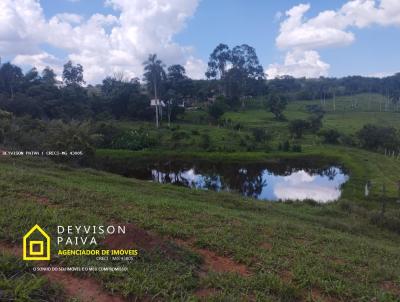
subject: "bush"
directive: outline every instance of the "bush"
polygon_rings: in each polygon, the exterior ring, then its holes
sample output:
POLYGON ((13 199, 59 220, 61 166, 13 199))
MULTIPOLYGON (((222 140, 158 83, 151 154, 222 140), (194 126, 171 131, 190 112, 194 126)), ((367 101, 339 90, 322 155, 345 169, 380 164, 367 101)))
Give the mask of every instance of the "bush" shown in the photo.
POLYGON ((188 136, 188 134, 186 132, 182 131, 175 131, 177 132, 173 132, 171 139, 175 141, 187 138, 188 136))
POLYGON ((240 130, 242 127, 243 126, 239 123, 236 123, 233 127, 234 130, 239 131, 240 131, 240 130))
POLYGON ((113 147, 115 149, 126 149, 134 151, 141 150, 151 147, 155 145, 156 145, 156 140, 149 135, 149 133, 144 131, 140 129, 141 130, 134 130, 126 132, 115 140, 113 147))
POLYGON ((267 131, 265 129, 261 128, 253 128, 252 131, 253 136, 256 141, 259 142, 263 142, 271 138, 271 137, 267 131))
POLYGON ((96 126, 94 131, 101 136, 101 140, 100 141, 97 145, 97 147, 104 148, 112 148, 114 140, 123 134, 123 130, 120 128, 116 127, 111 123, 106 122, 102 122, 96 126))
POLYGON ((383 127, 367 124, 357 133, 357 137, 359 138, 361 146, 366 149, 377 151, 385 149, 386 150, 398 150, 400 145, 400 141, 399 136, 396 129, 392 127, 383 127))
POLYGON ((210 148, 211 144, 211 140, 209 135, 207 134, 202 134, 201 136, 201 140, 200 145, 202 149, 206 150, 210 148))
POLYGON ((297 138, 301 138, 306 130, 309 129, 309 125, 308 121, 299 119, 298 119, 291 121, 289 124, 289 130, 291 134, 297 138))
POLYGON ((352 146, 356 146, 358 143, 356 139, 353 135, 350 135, 342 134, 340 138, 340 143, 344 145, 352 146))
POLYGON ((223 98, 219 98, 212 104, 208 107, 208 112, 211 117, 215 120, 217 121, 223 115, 227 109, 227 107, 225 103, 223 98))
POLYGON ((400 219, 396 217, 390 216, 388 215, 382 216, 381 213, 376 212, 370 215, 370 221, 371 223, 380 227, 396 233, 400 234, 400 219))
POLYGON ((337 144, 339 143, 339 139, 341 135, 339 131, 335 129, 328 129, 330 130, 326 130, 320 131, 318 135, 322 137, 324 143, 333 144, 337 144))
POLYGON ((302 152, 302 148, 301 145, 293 145, 292 147, 292 151, 295 152, 300 152, 301 153, 302 152))
POLYGON ((278 149, 280 151, 282 151, 286 152, 290 151, 290 145, 289 141, 285 141, 285 142, 279 144, 278 149))

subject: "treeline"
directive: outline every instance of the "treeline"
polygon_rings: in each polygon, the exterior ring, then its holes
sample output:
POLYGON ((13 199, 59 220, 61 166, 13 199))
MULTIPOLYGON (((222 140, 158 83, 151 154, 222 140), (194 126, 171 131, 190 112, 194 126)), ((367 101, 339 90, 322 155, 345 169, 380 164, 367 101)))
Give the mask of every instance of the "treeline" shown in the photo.
POLYGON ((274 91, 284 93, 292 99, 303 100, 321 100, 333 98, 335 96, 341 96, 365 93, 374 93, 381 94, 389 98, 391 102, 395 103, 399 102, 400 96, 400 73, 396 73, 395 75, 382 78, 355 76, 349 76, 341 78, 327 78, 323 77, 315 79, 297 78, 286 76, 276 79, 268 81, 268 87, 270 91, 274 91))
MULTIPOLYGON (((74 65, 69 61, 64 68, 60 82, 52 69, 47 68, 40 72, 35 67, 24 74, 20 68, 10 63, 0 65, 0 109, 10 112, 17 116, 29 116, 33 118, 47 120, 60 119, 65 121, 72 120, 103 119, 119 119, 123 118, 145 120, 151 120, 154 115, 150 105, 151 94, 146 90, 146 86, 137 79, 126 79, 123 74, 105 78, 101 84, 84 86, 84 71, 81 65, 74 65)), ((162 86, 168 96, 179 93, 171 106, 171 118, 175 117, 179 110, 178 105, 180 98, 193 97, 191 94, 198 88, 185 76, 183 66, 180 75, 176 79, 175 67, 169 68, 162 86)))
POLYGON ((300 99, 305 100, 328 99, 334 96, 362 93, 379 93, 385 95, 392 102, 398 104, 400 96, 400 73, 383 79, 356 76, 341 78, 298 79, 287 76, 272 80, 267 80, 254 48, 245 44, 230 48, 224 44, 220 44, 211 53, 206 74, 207 80, 194 80, 187 76, 184 66, 178 65, 167 66, 154 55, 150 55, 148 60, 144 63, 144 74, 142 79, 137 78, 129 79, 121 73, 105 78, 101 84, 85 86, 83 66, 69 62, 65 64, 62 74, 58 77, 52 69, 46 68, 41 71, 34 68, 24 73, 21 68, 10 63, 0 64, 0 109, 10 112, 17 116, 29 115, 34 118, 45 119, 79 120, 92 119, 127 119, 154 120, 154 108, 150 103, 150 99, 159 99, 164 101, 160 113, 160 119, 174 120, 185 107, 212 103, 219 97, 223 97, 225 104, 234 109, 247 106, 256 97, 279 97, 288 101, 300 99))

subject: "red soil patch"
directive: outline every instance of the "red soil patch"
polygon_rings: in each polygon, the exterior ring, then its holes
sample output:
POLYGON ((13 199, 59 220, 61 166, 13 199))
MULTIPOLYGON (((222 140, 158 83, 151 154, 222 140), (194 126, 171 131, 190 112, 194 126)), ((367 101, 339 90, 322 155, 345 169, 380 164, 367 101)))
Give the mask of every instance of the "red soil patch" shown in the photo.
POLYGON ((263 249, 267 250, 271 250, 273 246, 272 245, 271 243, 265 242, 263 243, 262 243, 260 247, 263 249))
POLYGON ((291 271, 287 270, 284 270, 280 272, 279 275, 282 280, 287 283, 291 283, 293 279, 293 273, 291 271))
POLYGON ((245 265, 236 263, 232 259, 225 257, 220 256, 211 251, 204 249, 196 249, 194 250, 203 257, 204 261, 204 265, 207 270, 209 270, 222 273, 226 272, 237 273, 243 276, 249 276, 250 274, 249 270, 245 265))
MULTIPOLYGON (((68 296, 76 298, 83 302, 121 302, 126 301, 120 297, 109 294, 104 291, 100 284, 98 284, 95 280, 88 278, 78 278, 74 276, 69 273, 63 272, 38 272, 42 275, 48 278, 49 281, 60 284, 68 296)), ((21 257, 22 253, 22 248, 12 245, 5 244, 0 242, 0 250, 5 253, 11 254, 17 257, 21 257)), ((36 262, 37 266, 49 266, 48 263, 42 262, 36 262)))
POLYGON ((99 302, 119 302, 126 301, 121 298, 117 296, 113 296, 109 294, 104 292, 101 286, 95 281, 91 279, 87 278, 77 278, 67 273, 63 272, 44 272, 43 275, 47 277, 50 281, 55 282, 61 285, 68 296, 75 297, 79 299, 79 301, 86 302, 90 302, 94 301, 99 302))
POLYGON ((51 203, 50 199, 46 197, 37 196, 29 193, 24 193, 23 196, 28 198, 35 199, 33 200, 39 204, 48 206, 52 207, 56 206, 55 205, 51 203))
POLYGON ((149 252, 157 250, 162 252, 173 259, 177 259, 177 252, 163 238, 159 236, 134 225, 134 224, 119 225, 121 226, 125 226, 126 234, 118 234, 108 235, 102 242, 107 248, 112 249, 136 249, 144 251, 149 252))
POLYGON ((384 281, 381 286, 382 289, 395 295, 398 295, 400 298, 400 285, 399 285, 392 281, 384 281))
POLYGON ((237 263, 233 260, 231 258, 220 256, 213 252, 209 250, 196 248, 191 245, 187 242, 180 240, 175 240, 178 245, 184 246, 201 255, 204 261, 203 266, 201 270, 204 272, 211 271, 222 273, 230 272, 231 273, 236 273, 242 276, 250 276, 251 274, 247 266, 237 263))
POLYGON ((341 265, 345 265, 346 263, 346 261, 340 258, 339 258, 332 256, 327 258, 333 262, 333 263, 341 265))
POLYGON ((126 224, 125 226, 126 234, 113 234, 106 237, 102 243, 106 246, 111 249, 123 249, 140 248, 146 250, 153 250, 164 244, 163 240, 136 226, 132 224, 126 224))

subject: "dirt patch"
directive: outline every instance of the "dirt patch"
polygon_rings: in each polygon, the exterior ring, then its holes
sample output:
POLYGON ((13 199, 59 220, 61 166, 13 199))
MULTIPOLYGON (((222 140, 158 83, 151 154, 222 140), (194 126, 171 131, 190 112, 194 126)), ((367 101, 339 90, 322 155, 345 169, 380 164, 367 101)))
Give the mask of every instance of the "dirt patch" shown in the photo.
POLYGON ((101 302, 119 302, 126 301, 122 299, 122 298, 105 293, 100 285, 95 281, 91 279, 87 278, 77 278, 68 273, 62 272, 46 272, 41 274, 49 278, 48 279, 61 285, 65 292, 68 296, 75 297, 79 299, 79 301, 86 302, 90 302, 94 301, 101 302))
POLYGON ((395 295, 396 295, 400 296, 400 285, 399 285, 392 281, 384 281, 381 286, 382 289, 395 295))
POLYGON ((232 259, 225 257, 220 256, 213 252, 205 249, 196 249, 195 251, 203 257, 204 261, 205 268, 212 271, 224 273, 225 272, 237 273, 243 276, 248 276, 251 274, 248 269, 245 265, 234 262, 232 259))
POLYGON ((286 283, 291 283, 293 280, 293 273, 291 271, 287 270, 282 270, 284 271, 279 272, 279 275, 282 280, 286 283))
POLYGON ((346 261, 340 258, 339 258, 332 256, 327 258, 329 259, 329 260, 336 264, 341 265, 345 265, 346 263, 346 261))
POLYGON ((57 205, 52 204, 49 198, 40 196, 37 196, 33 194, 29 193, 25 193, 22 195, 26 198, 34 199, 35 202, 41 205, 43 205, 51 207, 55 207, 57 205))
POLYGON ((265 250, 272 250, 272 246, 273 247, 271 243, 265 242, 261 244, 260 247, 265 250))
POLYGON ((247 266, 236 262, 232 259, 227 257, 220 256, 210 250, 197 248, 193 246, 190 242, 193 242, 194 240, 187 241, 177 240, 174 241, 179 245, 184 246, 195 252, 202 256, 204 262, 200 273, 205 273, 211 271, 221 273, 236 273, 242 276, 246 277, 251 275, 251 273, 247 266))
MULTIPOLYGON (((48 278, 49 281, 60 284, 68 296, 76 298, 83 302, 120 302, 127 301, 122 298, 118 296, 114 296, 104 291, 101 285, 94 280, 90 278, 80 278, 76 277, 69 273, 63 272, 40 272, 40 274, 48 278)), ((22 253, 22 248, 18 246, 10 245, 0 241, 0 250, 5 253, 13 255, 17 257, 21 257, 22 253)), ((37 265, 38 267, 43 266, 48 266, 48 263, 42 262, 38 262, 37 265)))
MULTIPOLYGON (((176 249, 164 239, 157 235, 143 229, 133 224, 126 224, 122 225, 120 223, 119 226, 125 226, 126 234, 116 234, 108 235, 102 242, 103 245, 110 249, 136 249, 147 252, 159 251, 169 257, 173 259, 179 258, 176 249)), ((117 226, 118 224, 112 223, 113 225, 117 226)))

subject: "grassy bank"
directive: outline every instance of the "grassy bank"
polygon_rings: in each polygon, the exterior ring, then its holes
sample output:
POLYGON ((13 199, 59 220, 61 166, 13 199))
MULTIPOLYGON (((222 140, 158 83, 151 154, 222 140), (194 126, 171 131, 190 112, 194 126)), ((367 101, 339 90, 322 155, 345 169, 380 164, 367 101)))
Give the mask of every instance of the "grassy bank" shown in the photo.
MULTIPOLYGON (((123 224, 128 223, 149 231, 160 240, 165 248, 153 249, 137 246, 141 252, 139 259, 129 264, 129 273, 95 273, 91 276, 101 282, 107 291, 119 293, 129 300, 149 298, 181 301, 205 299, 200 293, 206 293, 206 301, 241 301, 250 298, 260 301, 328 301, 332 299, 347 301, 397 301, 400 285, 400 248, 400 235, 384 226, 372 222, 380 207, 379 200, 373 197, 368 201, 350 198, 357 195, 350 189, 359 190, 355 181, 348 186, 341 201, 323 206, 304 204, 267 203, 243 198, 234 194, 198 191, 167 185, 159 185, 86 169, 75 169, 55 164, 48 161, 0 159, 1 210, 0 215, 0 239, 9 243, 19 243, 24 231, 37 223, 49 230, 55 230, 56 225, 91 225, 106 224, 111 221, 123 224), (204 251, 223 257, 247 268, 249 274, 243 274, 233 271, 204 270, 204 251)), ((375 155, 355 150, 347 150, 346 154, 354 171, 354 176, 371 176, 379 171, 389 181, 397 177, 398 169, 390 173, 390 168, 397 167, 395 160, 381 157, 378 162, 374 162, 375 155), (368 158, 368 167, 361 165, 368 158)), ((96 264, 94 260, 87 258, 71 260, 70 258, 54 257, 53 261, 84 265, 96 264)), ((399 217, 399 205, 390 201, 387 211, 388 217, 399 217)), ((339 151, 331 149, 332 154, 339 151)))

